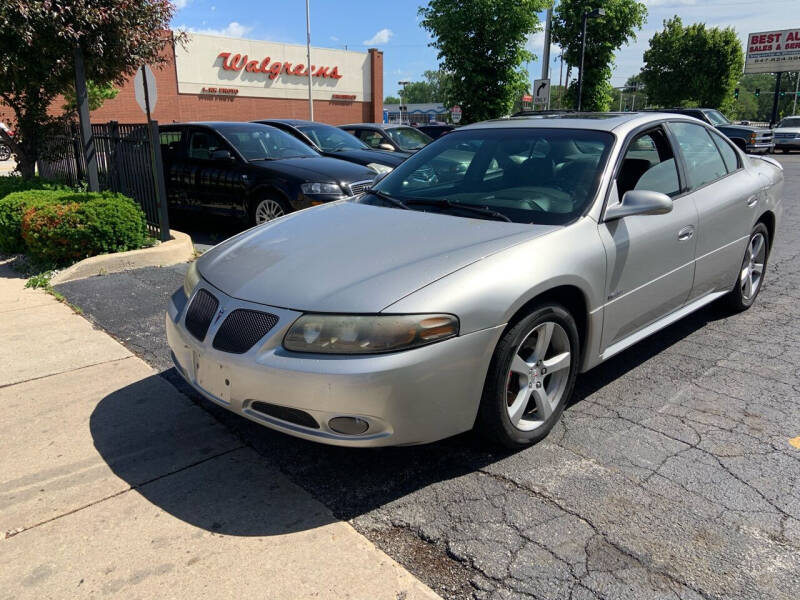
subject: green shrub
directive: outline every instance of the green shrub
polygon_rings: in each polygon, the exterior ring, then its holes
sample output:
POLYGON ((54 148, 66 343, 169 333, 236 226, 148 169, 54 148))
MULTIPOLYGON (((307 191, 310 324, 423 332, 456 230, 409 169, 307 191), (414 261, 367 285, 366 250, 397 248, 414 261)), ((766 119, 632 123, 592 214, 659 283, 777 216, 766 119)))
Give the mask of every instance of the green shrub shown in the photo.
POLYGON ((66 194, 75 195, 64 190, 31 189, 24 191, 13 192, 0 199, 0 252, 15 253, 25 252, 24 244, 21 234, 21 223, 23 214, 31 207, 58 203, 66 194))
POLYGON ((55 203, 35 203, 26 209, 21 219, 21 234, 28 254, 32 260, 41 264, 62 265, 99 254, 137 249, 149 244, 144 213, 134 201, 122 195, 105 192, 88 194, 75 193, 64 195, 55 203))
POLYGON ((69 187, 54 181, 36 177, 27 180, 17 176, 8 176, 6 177, 0 177, 0 200, 11 193, 29 190, 70 190, 69 187))

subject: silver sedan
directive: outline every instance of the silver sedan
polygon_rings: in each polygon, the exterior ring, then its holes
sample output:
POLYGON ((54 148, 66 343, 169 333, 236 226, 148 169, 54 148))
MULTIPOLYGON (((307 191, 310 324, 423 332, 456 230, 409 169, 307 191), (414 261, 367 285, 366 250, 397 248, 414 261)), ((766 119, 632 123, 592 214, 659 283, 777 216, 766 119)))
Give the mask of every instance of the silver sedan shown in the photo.
POLYGON ((227 240, 194 262, 182 287, 171 298, 166 319, 168 338, 177 370, 206 398, 256 422, 305 439, 347 446, 423 444, 475 428, 503 445, 516 448, 543 439, 569 402, 578 375, 714 300, 724 301, 735 312, 751 307, 761 289, 781 210, 782 168, 772 158, 746 156, 710 126, 681 115, 648 113, 584 115, 509 119, 465 126, 428 145, 359 197, 292 213, 227 240))

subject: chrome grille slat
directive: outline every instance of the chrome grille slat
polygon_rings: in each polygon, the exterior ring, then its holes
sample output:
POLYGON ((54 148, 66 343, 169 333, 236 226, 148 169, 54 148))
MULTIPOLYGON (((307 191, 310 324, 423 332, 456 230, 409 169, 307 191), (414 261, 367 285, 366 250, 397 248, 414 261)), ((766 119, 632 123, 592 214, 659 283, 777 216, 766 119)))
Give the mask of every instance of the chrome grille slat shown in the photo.
POLYGON ((363 180, 365 181, 360 181, 349 184, 350 195, 356 195, 362 193, 371 187, 373 181, 369 180, 363 180))
POLYGON ((187 330, 196 338, 201 341, 204 340, 213 317, 216 312, 220 302, 211 294, 205 290, 201 289, 196 294, 186 314, 185 322, 187 330))
POLYGON ((213 345, 215 349, 230 353, 241 354, 245 353, 275 326, 279 320, 277 316, 273 314, 249 309, 236 309, 230 313, 218 330, 214 338, 213 345))

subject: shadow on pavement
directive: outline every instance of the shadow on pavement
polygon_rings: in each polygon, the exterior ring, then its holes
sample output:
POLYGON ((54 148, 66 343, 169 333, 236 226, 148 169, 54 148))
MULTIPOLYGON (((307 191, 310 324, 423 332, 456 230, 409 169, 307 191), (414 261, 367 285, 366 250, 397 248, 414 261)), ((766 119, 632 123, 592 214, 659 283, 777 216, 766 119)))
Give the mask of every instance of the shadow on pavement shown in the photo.
POLYGON ((97 405, 90 418, 90 429, 95 447, 113 472, 153 504, 173 516, 196 527, 221 534, 240 536, 270 536, 317 528, 333 521, 327 510, 291 483, 276 469, 270 467, 209 415, 177 393, 156 374, 122 388, 106 397, 97 405))

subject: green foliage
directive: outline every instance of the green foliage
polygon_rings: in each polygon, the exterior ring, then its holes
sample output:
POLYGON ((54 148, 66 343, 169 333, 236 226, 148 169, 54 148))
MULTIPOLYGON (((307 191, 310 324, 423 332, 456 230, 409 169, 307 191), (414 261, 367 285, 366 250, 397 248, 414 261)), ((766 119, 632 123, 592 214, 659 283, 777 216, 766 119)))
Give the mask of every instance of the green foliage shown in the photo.
MULTIPOLYGON (((611 79, 614 54, 624 44, 636 39, 636 31, 642 27, 648 13, 644 4, 635 0, 561 0, 554 12, 552 33, 553 41, 564 49, 564 60, 575 68, 580 66, 582 18, 584 13, 600 8, 605 9, 605 16, 588 20, 584 66, 582 110, 595 111, 606 111, 611 108, 612 94, 611 79)), ((570 86, 564 106, 575 107, 577 98, 577 77, 570 86)))
POLYGON ((46 270, 31 276, 27 281, 24 287, 36 289, 40 288, 45 289, 50 289, 50 281, 54 273, 52 270, 46 270))
POLYGON ((142 211, 134 201, 120 194, 95 193, 91 194, 73 194, 62 197, 58 203, 37 204, 29 207, 22 216, 21 231, 27 253, 35 263, 51 265, 64 265, 87 257, 105 253, 125 251, 144 247, 148 242, 145 217, 142 211))
MULTIPOLYGON (((90 80, 87 83, 87 91, 90 111, 98 110, 105 101, 113 99, 118 95, 119 91, 112 83, 98 84, 90 80)), ((65 103, 63 106, 64 113, 77 114, 77 100, 74 85, 64 92, 65 103)))
POLYGON ((430 45, 438 50, 441 71, 451 74, 449 84, 442 89, 442 97, 435 99, 449 106, 459 104, 463 111, 463 122, 467 123, 499 117, 509 113, 515 101, 528 87, 528 75, 522 65, 534 57, 525 49, 526 39, 540 29, 537 13, 547 8, 548 0, 473 0, 469 2, 458 0, 430 0, 426 7, 420 8, 421 25, 432 34, 434 40, 430 45))
POLYGON ((704 23, 697 23, 684 27, 680 18, 676 16, 665 21, 663 31, 656 33, 650 40, 650 47, 644 54, 644 67, 640 75, 647 88, 650 104, 661 106, 684 106, 693 105, 718 109, 729 113, 734 103, 733 92, 743 67, 744 60, 741 45, 733 28, 707 28, 704 23))
MULTIPOLYGON (((4 194, 0 188, 0 217, 0 252, 13 253, 21 253, 25 251, 24 241, 21 234, 21 224, 24 213, 31 207, 58 203, 65 196, 73 196, 73 192, 53 186, 49 188, 27 189, 4 194)), ((34 179, 25 183, 35 183, 34 179)))
POLYGON ((0 2, 0 81, 0 101, 11 109, 13 115, 10 126, 16 133, 10 144, 24 178, 32 178, 35 173, 35 165, 46 139, 62 125, 67 116, 49 114, 48 109, 57 96, 68 92, 74 84, 74 50, 80 46, 84 57, 87 80, 120 84, 143 64, 162 65, 168 57, 162 51, 171 40, 166 35, 174 9, 170 0, 95 0, 89 1, 61 0, 13 0, 0 2))
POLYGON ((423 74, 424 80, 407 84, 403 92, 403 102, 407 104, 418 103, 427 103, 442 102, 447 95, 452 81, 452 75, 440 70, 438 71, 427 70, 423 74))
POLYGON ((393 96, 386 96, 384 99, 383 103, 386 104, 399 104, 401 103, 401 99, 399 97, 393 96))
MULTIPOLYGON (((733 119, 759 121, 768 121, 771 117, 776 74, 749 74, 741 76, 736 86, 740 88, 739 99, 733 101, 732 109, 728 116, 733 119), (757 88, 761 90, 760 96, 756 97, 754 93, 757 88)), ((779 98, 778 110, 779 118, 793 115, 794 102, 797 79, 800 73, 783 73, 781 87, 785 92, 785 96, 779 98)), ((797 97, 797 106, 800 106, 800 97, 797 97)))
POLYGON ((57 182, 48 180, 38 177, 30 179, 24 179, 18 176, 8 176, 4 177, 0 177, 0 200, 11 193, 21 191, 37 189, 48 190, 65 190, 69 188, 57 182))

